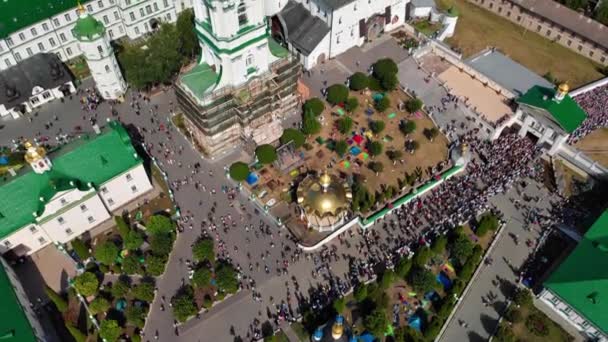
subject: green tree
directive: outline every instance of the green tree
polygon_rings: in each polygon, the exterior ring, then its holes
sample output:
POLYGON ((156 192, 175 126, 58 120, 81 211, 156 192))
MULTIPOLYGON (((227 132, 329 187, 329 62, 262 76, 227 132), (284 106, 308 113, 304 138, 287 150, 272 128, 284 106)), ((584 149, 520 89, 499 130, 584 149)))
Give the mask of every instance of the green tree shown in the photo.
POLYGON ((390 270, 386 270, 382 275, 380 282, 380 287, 385 290, 389 288, 393 283, 394 282, 396 277, 395 272, 394 272, 390 270))
POLYGON ((392 91, 396 89, 398 83, 398 79, 396 74, 392 74, 394 75, 389 75, 384 78, 380 81, 380 83, 383 89, 387 91, 392 91))
POLYGON ((514 301, 517 305, 524 306, 530 306, 533 302, 532 296, 530 291, 526 289, 522 288, 519 288, 516 292, 514 296, 514 301))
POLYGON ((324 110, 325 106, 324 102, 320 99, 315 97, 308 100, 304 103, 303 107, 303 111, 304 113, 308 112, 312 112, 313 113, 315 117, 320 115, 324 110))
POLYGON ((382 154, 383 148, 383 144, 379 141, 372 141, 369 145, 369 153, 373 156, 378 156, 382 154))
POLYGON ((192 9, 187 9, 189 10, 182 11, 177 18, 176 27, 180 39, 181 47, 180 52, 187 60, 199 54, 200 48, 199 42, 195 32, 194 21, 194 13, 192 9))
POLYGON ((80 275, 74 278, 74 286, 78 292, 82 295, 86 297, 96 294, 99 284, 99 282, 95 274, 89 272, 85 272, 80 275))
POLYGON ((46 285, 45 286, 45 294, 46 292, 48 298, 53 302, 58 311, 62 313, 66 312, 68 308, 68 304, 66 300, 52 289, 46 285))
POLYGON ((124 248, 128 249, 128 250, 132 251, 136 250, 140 248, 144 241, 144 237, 142 232, 136 229, 131 229, 124 240, 124 248))
POLYGON ((420 332, 416 330, 409 326, 403 326, 395 329, 394 340, 396 342, 424 342, 424 339, 420 332))
POLYGON ((259 162, 263 164, 270 164, 277 160, 277 154, 276 150, 273 145, 268 144, 264 144, 258 146, 255 151, 256 156, 259 162))
POLYGON ((369 79, 367 75, 361 72, 356 72, 351 76, 349 84, 351 90, 355 91, 359 91, 364 89, 368 87, 369 81, 369 79))
POLYGON ((439 135, 439 130, 435 127, 433 127, 429 129, 427 128, 424 129, 423 133, 428 140, 432 142, 433 142, 435 138, 439 135))
POLYGON ((221 290, 228 293, 235 293, 238 289, 239 284, 236 271, 232 265, 226 263, 222 263, 218 265, 215 273, 218 287, 221 290))
POLYGON ((408 100, 405 105, 407 111, 411 113, 413 113, 418 111, 423 108, 423 103, 420 99, 416 98, 408 100))
POLYGON ((373 161, 368 164, 369 169, 373 171, 374 173, 378 174, 384 171, 384 165, 380 162, 373 161))
POLYGON ((214 243, 212 239, 208 238, 204 238, 197 241, 192 248, 193 256, 195 261, 199 262, 208 261, 212 263, 215 261, 214 243))
POLYGON ((100 296, 98 296, 88 305, 89 309, 93 315, 95 315, 99 313, 106 312, 110 307, 111 306, 109 301, 105 298, 100 296))
POLYGON ((122 334, 122 328, 118 324, 117 320, 103 320, 100 325, 99 333, 100 337, 109 342, 113 342, 118 340, 122 334))
POLYGON ((513 323, 519 323, 523 321, 523 316, 522 311, 513 306, 510 306, 506 312, 504 317, 510 322, 513 323))
POLYGON ((173 244, 173 235, 169 233, 158 233, 160 234, 155 234, 151 237, 150 242, 150 248, 153 253, 158 256, 167 256, 171 253, 173 244))
POLYGON ((140 329, 144 327, 147 311, 144 307, 140 306, 133 305, 129 305, 125 311, 125 316, 127 323, 140 329))
POLYGON ((425 293, 433 289, 436 285, 436 280, 434 274, 430 271, 424 268, 419 267, 415 267, 409 274, 409 281, 415 291, 422 293, 425 293))
POLYGON ((123 258, 123 260, 121 266, 124 273, 131 275, 136 274, 142 274, 142 266, 139 260, 139 257, 135 254, 130 254, 123 258))
POLYGON ((440 236, 434 240, 431 246, 431 249, 434 254, 439 255, 444 253, 447 245, 448 244, 448 240, 446 236, 442 235, 440 236))
POLYGON ((349 117, 346 116, 337 120, 337 122, 338 130, 343 134, 349 134, 352 128, 353 124, 353 120, 349 117))
POLYGON ((340 298, 334 300, 333 305, 333 307, 335 311, 337 314, 341 314, 345 311, 346 307, 346 303, 344 297, 340 297, 340 298))
POLYGON ((110 266, 110 265, 114 264, 119 252, 119 249, 113 241, 106 241, 95 248, 94 255, 97 260, 103 264, 110 266))
POLYGON ((194 272, 192 280, 192 285, 196 288, 201 288, 209 286, 212 276, 212 272, 208 268, 203 266, 204 267, 200 267, 194 272))
POLYGON ((364 326, 372 335, 377 336, 383 336, 389 323, 386 313, 384 309, 376 309, 369 314, 369 315, 365 317, 364 322, 364 326))
POLYGON ((153 301, 155 293, 154 285, 150 282, 143 281, 133 287, 131 293, 135 299, 138 299, 147 302, 151 303, 153 301))
POLYGON ((335 149, 336 153, 341 157, 343 157, 346 153, 348 149, 348 143, 344 140, 343 139, 336 142, 335 149))
POLYGON ((113 297, 117 299, 125 297, 129 292, 130 290, 130 283, 123 279, 119 279, 113 283, 110 291, 113 297))
POLYGON ((368 293, 367 289, 367 285, 364 283, 360 283, 355 287, 353 295, 356 301, 360 303, 364 301, 367 297, 368 293))
POLYGON ((459 234, 450 245, 450 253, 451 257, 457 259, 461 265, 464 265, 469 257, 470 257, 473 251, 474 246, 470 239, 464 234, 459 234))
POLYGON ((345 105, 345 109, 349 112, 354 112, 359 106, 359 102, 357 98, 355 97, 349 97, 345 105))
POLYGON ((342 84, 334 84, 327 89, 327 101, 333 105, 337 105, 341 103, 345 103, 347 100, 349 95, 349 91, 347 87, 342 84))
POLYGON ((432 253, 428 246, 421 246, 415 253, 413 259, 413 264, 421 268, 425 266, 431 257, 432 253))
POLYGON ((373 73, 374 77, 380 81, 395 75, 398 73, 398 67, 396 63, 392 59, 388 58, 384 58, 377 61, 373 66, 373 73))
POLYGON ((499 324, 499 326, 495 336, 498 342, 514 342, 518 341, 513 332, 510 325, 504 321, 499 324))
POLYGON ((145 262, 146 272, 148 275, 156 277, 161 275, 164 273, 167 261, 167 256, 162 256, 148 255, 145 262))
POLYGON ((399 128, 401 132, 405 135, 407 135, 413 133, 416 129, 416 124, 414 121, 410 120, 403 122, 400 123, 399 128))
POLYGON ((411 269, 412 265, 412 260, 406 257, 402 257, 399 261, 395 267, 395 272, 400 278, 405 279, 406 279, 411 269))
POLYGON ((280 143, 283 145, 293 141, 294 147, 297 148, 301 147, 305 142, 306 136, 299 130, 291 128, 288 128, 283 131, 282 137, 281 135, 280 139, 280 143))
POLYGON ((430 341, 434 340, 440 331, 442 327, 444 322, 440 317, 436 316, 431 319, 431 321, 429 325, 425 328, 423 334, 426 339, 430 341))
POLYGON ((311 111, 306 111, 303 115, 302 128, 302 132, 307 135, 311 135, 318 134, 321 130, 321 125, 320 123, 315 116, 311 111))
POLYGON ((412 154, 420 148, 420 144, 418 141, 414 140, 407 140, 405 144, 405 148, 412 154))
POLYGON ((231 165, 229 169, 229 176, 237 182, 241 182, 246 180, 249 174, 249 167, 246 163, 242 162, 239 161, 232 164, 231 165))
POLYGON ((76 342, 86 342, 87 338, 88 337, 77 328, 69 322, 65 322, 65 325, 67 329, 70 333, 76 342))
POLYGON ((596 11, 595 14, 594 18, 598 21, 605 25, 608 25, 608 2, 606 1, 602 1, 596 11))
POLYGON ((86 245, 81 239, 77 238, 71 241, 71 245, 74 251, 79 258, 84 261, 84 260, 88 259, 91 255, 90 254, 89 249, 86 245))
POLYGON ((398 150, 390 150, 386 151, 386 153, 387 157, 392 161, 396 161, 402 158, 403 154, 403 152, 398 150))
POLYGON ((127 223, 122 216, 114 216, 114 220, 116 225, 117 230, 119 234, 123 240, 127 237, 129 232, 131 231, 130 227, 127 223))
POLYGON ((485 214, 480 220, 478 226, 476 230, 476 234, 480 237, 484 236, 486 235, 488 231, 493 231, 497 229, 499 225, 498 219, 495 215, 489 214, 485 214))
POLYGON ((390 98, 387 96, 385 96, 380 99, 381 100, 376 101, 374 105, 375 109, 379 111, 379 112, 383 112, 387 110, 390 106, 391 105, 390 98))
POLYGON ((183 287, 178 293, 172 300, 172 306, 174 315, 176 319, 180 322, 184 322, 190 317, 195 315, 198 311, 197 307, 194 300, 193 291, 191 287, 183 287))
POLYGON ((168 217, 164 215, 152 215, 148 220, 146 224, 146 228, 149 234, 153 235, 153 236, 161 234, 167 234, 171 233, 175 231, 175 223, 168 217))
POLYGON ((378 134, 382 132, 385 128, 385 122, 381 120, 377 120, 373 121, 370 121, 369 125, 370 129, 374 134, 378 134))

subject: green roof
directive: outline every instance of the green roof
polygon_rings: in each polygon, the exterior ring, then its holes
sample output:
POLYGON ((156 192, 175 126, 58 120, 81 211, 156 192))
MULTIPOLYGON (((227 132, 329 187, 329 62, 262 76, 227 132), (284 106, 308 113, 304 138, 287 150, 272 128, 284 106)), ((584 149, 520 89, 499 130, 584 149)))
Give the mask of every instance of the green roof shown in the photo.
POLYGON ((530 106, 543 109, 550 113, 560 127, 568 133, 572 133, 585 120, 587 116, 583 109, 567 94, 559 103, 553 99, 557 90, 539 86, 534 86, 527 91, 524 95, 520 97, 517 101, 530 106))
POLYGON ((89 14, 87 14, 83 17, 79 17, 72 31, 75 38, 80 39, 86 38, 87 39, 92 39, 95 35, 102 36, 105 31, 104 25, 99 21, 89 14))
POLYGON ((6 341, 23 342, 33 342, 37 341, 32 327, 18 299, 12 284, 9 279, 3 265, 0 265, 0 317, 3 317, 0 321, 0 340, 6 341))
POLYGON ((206 63, 201 63, 185 74, 181 78, 181 82, 187 86, 197 97, 202 97, 202 95, 212 87, 216 86, 219 81, 218 74, 206 63))
POLYGON ((543 285, 572 307, 606 334, 608 330, 608 210, 592 225, 582 240, 568 257, 550 277, 543 285))
POLYGON ((38 215, 43 214, 45 205, 53 196, 59 192, 76 188, 83 190, 90 189, 90 185, 96 187, 105 182, 141 163, 141 159, 137 154, 126 131, 122 125, 116 122, 110 122, 108 130, 99 135, 92 134, 86 135, 80 139, 61 148, 50 156, 52 167, 51 171, 41 174, 37 174, 28 167, 28 172, 10 179, 0 187, 0 238, 4 238, 28 224, 35 222, 34 212, 38 215))
MULTIPOLYGON (((74 0, 0 0, 0 38, 5 38, 13 33, 45 19, 49 18, 66 11, 75 8, 78 3, 74 0)), ((91 0, 82 0, 83 5, 91 0)), ((74 16, 75 12, 70 15, 74 16)))
POLYGON ((287 49, 286 49, 278 43, 275 39, 271 38, 269 40, 268 38, 268 43, 269 49, 272 55, 276 57, 281 58, 287 57, 289 53, 287 49))

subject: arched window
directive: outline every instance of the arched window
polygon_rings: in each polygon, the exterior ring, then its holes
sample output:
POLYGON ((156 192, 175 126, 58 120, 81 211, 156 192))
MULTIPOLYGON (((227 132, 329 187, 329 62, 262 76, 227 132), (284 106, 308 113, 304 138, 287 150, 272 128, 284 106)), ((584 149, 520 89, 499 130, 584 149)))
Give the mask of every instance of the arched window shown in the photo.
POLYGON ((105 69, 106 73, 109 73, 110 71, 110 67, 107 65, 105 65, 105 69))
POLYGON ((246 66, 248 67, 254 64, 255 64, 254 56, 253 54, 249 54, 246 59, 246 66))
POLYGON ((243 26, 247 24, 248 22, 247 13, 247 9, 246 5, 245 0, 241 0, 238 6, 238 7, 237 11, 238 15, 239 26, 243 26))

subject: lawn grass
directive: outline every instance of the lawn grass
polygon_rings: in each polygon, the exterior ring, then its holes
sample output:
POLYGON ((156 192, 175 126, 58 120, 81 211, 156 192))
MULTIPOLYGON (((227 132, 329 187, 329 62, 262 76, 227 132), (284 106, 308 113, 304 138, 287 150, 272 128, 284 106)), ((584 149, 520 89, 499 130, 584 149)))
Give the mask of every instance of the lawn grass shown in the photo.
POLYGON ((438 31, 441 27, 441 25, 437 23, 431 23, 430 21, 426 20, 421 20, 413 23, 413 25, 417 31, 418 31, 429 37, 431 36, 438 31))
POLYGON ((300 340, 301 342, 305 342, 309 340, 310 336, 310 335, 306 330, 302 323, 298 322, 295 322, 291 324, 292 331, 293 330, 300 340))
POLYGON ((542 342, 546 341, 557 342, 567 342, 573 340, 572 336, 567 333, 564 329, 554 322, 541 311, 536 308, 532 303, 528 305, 522 305, 519 309, 522 314, 523 320, 512 325, 512 330, 518 341, 535 342, 542 342), (525 325, 526 318, 530 315, 535 313, 545 317, 548 326, 549 334, 546 336, 538 336, 529 331, 525 325))
POLYGON ((454 36, 445 41, 450 45, 460 50, 464 57, 469 57, 490 46, 495 47, 513 59, 540 75, 544 75, 549 72, 559 80, 569 82, 571 86, 576 87, 602 77, 597 64, 559 44, 545 38, 489 11, 475 5, 465 0, 440 0, 438 5, 442 8, 448 8, 454 4, 460 13, 454 36))

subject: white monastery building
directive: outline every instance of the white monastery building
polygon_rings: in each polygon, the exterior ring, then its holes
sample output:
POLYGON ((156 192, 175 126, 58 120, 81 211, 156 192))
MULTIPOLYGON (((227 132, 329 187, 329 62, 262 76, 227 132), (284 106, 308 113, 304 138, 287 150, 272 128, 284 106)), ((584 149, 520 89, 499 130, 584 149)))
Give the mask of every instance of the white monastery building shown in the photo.
POLYGON ((40 146, 35 146, 29 142, 25 143, 25 159, 29 165, 23 168, 18 175, 4 179, 0 184, 0 254, 11 250, 17 255, 29 255, 52 243, 57 244, 64 244, 108 220, 126 204, 141 196, 152 189, 152 185, 145 169, 141 158, 137 153, 124 127, 119 122, 112 122, 99 134, 86 135, 50 153, 40 146))

